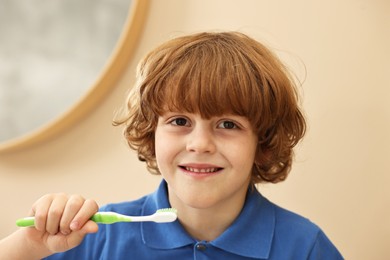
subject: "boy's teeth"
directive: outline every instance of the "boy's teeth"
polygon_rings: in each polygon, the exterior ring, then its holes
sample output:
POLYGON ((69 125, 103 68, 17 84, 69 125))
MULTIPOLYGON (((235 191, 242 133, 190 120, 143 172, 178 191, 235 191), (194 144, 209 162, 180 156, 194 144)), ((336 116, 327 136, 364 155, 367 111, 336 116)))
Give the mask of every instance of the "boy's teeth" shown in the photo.
POLYGON ((185 167, 186 170, 189 171, 197 173, 205 173, 216 172, 217 170, 217 168, 209 168, 201 169, 189 167, 185 167))

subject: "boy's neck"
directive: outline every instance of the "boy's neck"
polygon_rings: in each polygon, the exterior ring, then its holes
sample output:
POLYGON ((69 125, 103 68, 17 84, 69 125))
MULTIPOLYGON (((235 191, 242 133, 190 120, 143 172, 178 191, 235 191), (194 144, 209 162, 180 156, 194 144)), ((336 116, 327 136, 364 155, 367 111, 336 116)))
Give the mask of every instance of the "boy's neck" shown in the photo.
POLYGON ((181 223, 190 236, 199 241, 210 241, 214 240, 222 234, 234 221, 240 213, 245 203, 246 193, 245 193, 233 203, 229 200, 228 206, 222 203, 211 208, 201 209, 187 206, 177 201, 179 199, 174 196, 169 196, 170 198, 171 206, 177 209, 179 213, 178 215, 180 223, 181 223))
POLYGON ((199 241, 210 241, 214 240, 218 237, 230 226, 237 216, 239 214, 231 214, 211 212, 199 212, 199 210, 194 210, 193 213, 186 212, 185 216, 179 219, 179 220, 187 232, 195 239, 199 241))

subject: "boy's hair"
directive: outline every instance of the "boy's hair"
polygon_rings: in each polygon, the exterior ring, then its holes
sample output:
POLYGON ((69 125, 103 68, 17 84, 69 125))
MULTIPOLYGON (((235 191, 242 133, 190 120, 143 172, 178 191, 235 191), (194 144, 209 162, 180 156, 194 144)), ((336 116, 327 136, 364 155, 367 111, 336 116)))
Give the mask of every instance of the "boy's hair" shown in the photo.
POLYGON ((298 97, 295 82, 285 67, 275 55, 265 46, 244 34, 236 32, 227 32, 211 33, 207 32, 180 37, 169 41, 161 45, 149 53, 139 64, 137 70, 137 81, 128 98, 127 107, 123 117, 114 121, 114 125, 126 125, 124 135, 130 147, 138 152, 139 160, 146 161, 148 170, 153 173, 159 174, 155 156, 155 133, 158 117, 168 110, 198 113, 205 118, 231 113, 248 118, 258 138, 257 152, 252 173, 252 183, 267 182, 275 183, 284 180, 290 170, 293 156, 293 148, 304 135, 306 127, 305 120, 298 105, 298 97))

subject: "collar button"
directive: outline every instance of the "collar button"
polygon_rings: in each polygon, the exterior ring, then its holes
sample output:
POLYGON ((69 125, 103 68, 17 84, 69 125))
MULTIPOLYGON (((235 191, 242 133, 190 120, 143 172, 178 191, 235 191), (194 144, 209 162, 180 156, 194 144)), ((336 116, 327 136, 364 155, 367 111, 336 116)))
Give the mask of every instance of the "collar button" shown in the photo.
POLYGON ((197 244, 196 244, 195 248, 197 249, 195 250, 204 251, 208 248, 207 247, 205 244, 199 243, 197 244))

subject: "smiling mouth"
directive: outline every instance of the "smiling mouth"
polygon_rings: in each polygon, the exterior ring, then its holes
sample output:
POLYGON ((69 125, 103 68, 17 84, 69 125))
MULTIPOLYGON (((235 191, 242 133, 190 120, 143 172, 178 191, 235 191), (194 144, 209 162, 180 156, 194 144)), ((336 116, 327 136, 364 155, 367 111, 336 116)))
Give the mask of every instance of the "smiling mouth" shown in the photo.
POLYGON ((188 172, 195 173, 215 173, 220 171, 224 168, 215 167, 205 168, 197 168, 184 166, 180 166, 180 168, 181 168, 188 172))

